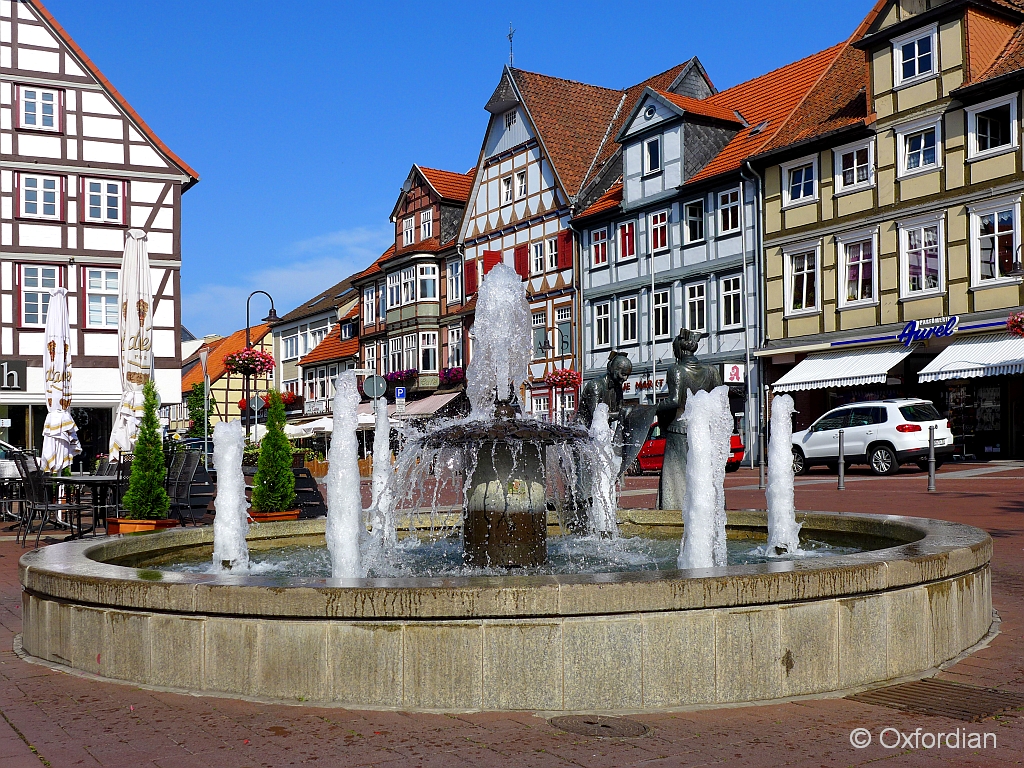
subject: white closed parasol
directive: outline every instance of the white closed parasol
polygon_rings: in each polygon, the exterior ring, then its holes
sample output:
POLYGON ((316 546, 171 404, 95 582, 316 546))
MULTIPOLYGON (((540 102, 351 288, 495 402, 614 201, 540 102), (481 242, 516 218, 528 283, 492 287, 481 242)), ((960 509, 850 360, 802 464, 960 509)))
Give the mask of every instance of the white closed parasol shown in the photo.
POLYGON ((118 336, 120 349, 119 362, 122 396, 110 440, 109 457, 110 462, 119 461, 121 453, 129 453, 133 450, 143 412, 143 385, 153 377, 154 360, 152 346, 152 291, 146 232, 132 228, 127 234, 120 275, 118 336))
POLYGON ((82 449, 77 434, 77 427, 70 413, 72 398, 72 369, 70 345, 70 333, 66 289, 62 287, 51 291, 47 313, 43 358, 44 384, 48 413, 44 424, 41 462, 45 472, 58 473, 69 466, 82 449))

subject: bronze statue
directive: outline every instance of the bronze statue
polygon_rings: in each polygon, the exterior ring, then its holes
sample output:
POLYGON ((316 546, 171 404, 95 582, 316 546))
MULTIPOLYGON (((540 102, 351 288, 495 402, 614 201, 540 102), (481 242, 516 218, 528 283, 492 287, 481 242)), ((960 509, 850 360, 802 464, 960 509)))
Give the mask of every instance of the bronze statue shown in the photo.
POLYGON ((588 429, 592 426, 593 416, 598 404, 605 403, 609 410, 609 421, 619 420, 623 398, 623 385, 632 372, 632 364, 627 356, 621 352, 612 351, 609 356, 606 374, 588 382, 581 391, 578 412, 579 418, 588 429))
POLYGON ((686 488, 686 469, 688 448, 686 429, 680 419, 685 408, 688 393, 700 390, 709 391, 722 384, 721 376, 716 368, 701 363, 694 354, 697 350, 700 334, 682 328, 673 341, 673 351, 676 361, 667 371, 667 399, 658 404, 658 418, 661 429, 666 438, 663 465, 659 486, 659 509, 682 509, 686 488))

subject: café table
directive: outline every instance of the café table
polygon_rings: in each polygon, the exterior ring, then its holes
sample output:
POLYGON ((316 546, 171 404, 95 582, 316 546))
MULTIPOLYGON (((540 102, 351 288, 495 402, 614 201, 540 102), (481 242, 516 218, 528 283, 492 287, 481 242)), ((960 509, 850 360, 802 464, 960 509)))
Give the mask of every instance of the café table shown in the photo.
MULTIPOLYGON (((93 509, 93 524, 89 531, 95 532, 95 528, 100 516, 100 510, 104 510, 103 514, 104 526, 106 522, 105 508, 109 505, 110 493, 116 487, 118 480, 117 476, 109 475, 81 474, 83 475, 55 476, 49 479, 57 484, 70 487, 79 499, 82 489, 90 489, 93 509)), ((81 520, 81 512, 78 511, 78 537, 81 538, 85 532, 82 527, 81 520)), ((71 538, 76 538, 73 527, 71 538)))

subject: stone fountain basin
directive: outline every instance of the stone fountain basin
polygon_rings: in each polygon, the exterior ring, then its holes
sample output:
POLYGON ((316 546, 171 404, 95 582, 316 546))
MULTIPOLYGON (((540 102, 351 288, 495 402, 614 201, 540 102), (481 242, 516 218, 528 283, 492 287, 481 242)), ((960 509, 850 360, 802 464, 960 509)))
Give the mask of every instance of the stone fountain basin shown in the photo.
MULTIPOLYGON (((935 520, 882 515, 799 513, 805 533, 832 532, 903 542, 896 546, 852 555, 688 571, 647 571, 596 575, 342 580, 293 579, 286 584, 272 578, 191 574, 131 568, 105 562, 212 543, 213 528, 180 529, 158 534, 68 542, 25 554, 19 563, 23 595, 23 652, 49 663, 117 681, 196 693, 353 707, 433 711, 514 710, 553 711, 628 711, 704 707, 842 692, 924 675, 981 641, 992 623, 990 575, 991 538, 978 528, 935 520)), ((254 526, 250 540, 323 534, 323 519, 254 526)), ((624 509, 619 515, 625 524, 679 526, 679 513, 624 509)), ((765 529, 764 512, 730 512, 730 528, 765 529)))

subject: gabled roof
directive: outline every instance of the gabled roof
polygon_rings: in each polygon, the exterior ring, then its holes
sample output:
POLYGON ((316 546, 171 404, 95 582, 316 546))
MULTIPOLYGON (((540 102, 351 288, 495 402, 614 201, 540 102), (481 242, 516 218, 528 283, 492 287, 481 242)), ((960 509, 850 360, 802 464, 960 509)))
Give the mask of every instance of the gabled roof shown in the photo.
POLYGON ((1024 68, 1024 24, 1015 31, 1006 45, 994 61, 972 84, 976 84, 1015 73, 1024 68))
POLYGON ((303 366, 340 360, 357 355, 359 351, 359 337, 355 335, 348 339, 342 339, 341 334, 343 323, 338 322, 317 346, 309 353, 298 361, 299 366, 303 366))
POLYGON ((667 100, 684 111, 706 117, 739 124, 743 122, 737 115, 735 111, 715 104, 710 98, 706 100, 700 100, 685 96, 664 91, 656 90, 655 93, 667 100))
POLYGON ((621 181, 615 184, 606 192, 602 195, 590 206, 573 218, 576 220, 596 215, 600 213, 620 206, 623 199, 623 185, 621 181))
POLYGON ((318 294, 281 317, 277 324, 290 322, 321 313, 330 308, 336 309, 352 298, 350 294, 353 277, 348 277, 318 294))
POLYGON ((393 244, 366 269, 352 276, 349 280, 354 283, 359 280, 382 272, 382 264, 395 255, 396 249, 393 244))
MULTIPOLYGON (((209 350, 207 365, 211 384, 219 379, 227 372, 224 363, 224 358, 228 355, 240 351, 245 348, 246 330, 241 329, 226 337, 203 346, 209 350)), ((183 393, 191 391, 192 386, 203 382, 202 365, 194 365, 182 378, 181 384, 183 393)), ((250 327, 250 341, 254 345, 261 341, 270 331, 270 326, 266 324, 259 324, 250 327)))
POLYGON ((415 166, 441 199, 465 203, 469 200, 476 168, 466 174, 420 166, 415 166))
POLYGON ((40 0, 27 0, 59 37, 73 52, 85 69, 106 89, 109 94, 127 114, 141 133, 147 137, 167 158, 186 174, 191 177, 191 181, 183 185, 186 190, 200 179, 198 173, 168 147, 155 133, 78 45, 43 4, 40 0))

